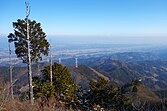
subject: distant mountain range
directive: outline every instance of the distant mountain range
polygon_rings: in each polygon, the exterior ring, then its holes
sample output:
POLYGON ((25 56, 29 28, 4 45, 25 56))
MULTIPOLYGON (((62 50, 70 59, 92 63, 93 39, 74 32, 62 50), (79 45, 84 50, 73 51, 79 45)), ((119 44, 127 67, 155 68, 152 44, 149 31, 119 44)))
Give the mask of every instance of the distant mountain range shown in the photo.
MULTIPOLYGON (((151 88, 154 90, 159 89, 166 89, 167 87, 167 61, 162 59, 157 55, 153 55, 150 53, 141 53, 137 52, 135 53, 129 52, 127 53, 122 53, 114 54, 110 56, 106 56, 98 57, 93 58, 93 57, 85 59, 79 59, 79 63, 82 65, 76 70, 71 69, 73 70, 71 72, 76 74, 80 74, 88 79, 89 80, 90 78, 95 79, 100 74, 96 74, 99 73, 103 76, 104 76, 110 80, 115 82, 120 85, 122 85, 137 79, 142 81, 142 83, 151 88)), ((67 65, 71 65, 70 59, 69 58, 68 60, 63 62, 67 65)))
MULTIPOLYGON (((90 80, 92 80, 96 81, 100 76, 118 86, 122 86, 131 82, 135 80, 139 80, 146 86, 152 89, 153 90, 166 90, 167 86, 167 60, 163 58, 161 58, 160 53, 155 54, 143 52, 127 52, 125 53, 118 53, 110 55, 104 55, 93 57, 92 56, 88 58, 78 58, 79 67, 77 68, 74 67, 75 62, 73 58, 64 60, 61 62, 65 65, 68 66, 71 74, 76 84, 77 84, 84 89, 88 89, 89 84, 90 80)), ((28 83, 27 76, 28 78, 27 72, 27 68, 25 67, 18 66, 13 68, 13 73, 15 84, 19 86, 20 87, 24 86, 28 83)), ((9 68, 4 66, 5 67, 0 67, 0 79, 3 80, 7 80, 9 77, 9 68)), ((33 64, 33 75, 38 75, 37 72, 37 66, 33 64)), ((40 69, 45 66, 50 64, 46 63, 48 62, 44 62, 40 64, 40 69)))

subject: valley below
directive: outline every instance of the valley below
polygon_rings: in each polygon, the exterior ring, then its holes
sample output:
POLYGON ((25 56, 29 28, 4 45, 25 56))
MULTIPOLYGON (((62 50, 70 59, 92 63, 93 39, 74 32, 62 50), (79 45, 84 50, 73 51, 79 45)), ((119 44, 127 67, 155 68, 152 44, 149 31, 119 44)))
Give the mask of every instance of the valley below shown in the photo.
MULTIPOLYGON (((162 100, 166 102, 167 96, 167 58, 166 56, 167 52, 166 48, 144 47, 144 49, 142 45, 133 46, 133 45, 125 47, 125 45, 121 45, 120 47, 116 46, 106 45, 108 46, 96 46, 92 49, 91 46, 82 46, 81 49, 77 49, 76 47, 72 46, 71 50, 63 50, 53 49, 53 63, 57 63, 62 65, 68 68, 70 74, 75 84, 84 92, 90 92, 90 83, 93 81, 98 82, 99 78, 103 78, 111 84, 117 88, 121 88, 125 95, 131 99, 129 100, 136 104, 135 102, 143 101, 144 102, 148 101, 152 104, 160 104, 162 100), (75 61, 77 57, 77 62, 75 61)), ((13 83, 14 87, 14 95, 16 96, 22 97, 24 93, 28 91, 28 71, 26 65, 21 60, 17 59, 13 52, 12 57, 13 83)), ((1 54, 0 69, 0 83, 8 83, 10 78, 9 71, 9 58, 6 58, 8 54, 7 50, 1 54)), ((38 65, 34 63, 32 65, 32 72, 34 77, 42 77, 42 71, 45 67, 50 65, 49 61, 50 57, 44 57, 42 61, 38 65)))
MULTIPOLYGON (((167 54, 167 48, 163 47, 148 46, 138 45, 119 45, 121 44, 113 45, 90 45, 70 45, 70 47, 60 47, 63 50, 53 49, 53 62, 60 62, 64 65, 68 67, 73 77, 80 85, 86 88, 88 84, 86 86, 82 85, 82 80, 89 82, 89 80, 97 78, 99 75, 107 79, 107 80, 115 82, 119 85, 123 85, 128 83, 134 80, 139 80, 145 85, 153 90, 163 90, 167 88, 167 58, 165 54, 167 54), (75 68, 76 63, 75 58, 77 58, 79 67, 75 68)), ((26 64, 23 64, 21 60, 17 59, 13 52, 12 56, 13 70, 18 72, 19 66, 25 70, 18 73, 14 74, 14 78, 18 80, 23 79, 22 75, 23 76, 27 76, 25 69, 26 64)), ((0 68, 0 72, 1 76, 5 77, 5 80, 8 80, 9 74, 8 70, 9 62, 9 58, 6 58, 8 54, 4 51, 1 55, 0 68)), ((44 67, 44 66, 49 64, 49 57, 44 57, 43 61, 40 64, 40 68, 44 67)), ((36 75, 37 70, 32 72, 36 75)), ((36 66, 34 63, 34 71, 36 66)))

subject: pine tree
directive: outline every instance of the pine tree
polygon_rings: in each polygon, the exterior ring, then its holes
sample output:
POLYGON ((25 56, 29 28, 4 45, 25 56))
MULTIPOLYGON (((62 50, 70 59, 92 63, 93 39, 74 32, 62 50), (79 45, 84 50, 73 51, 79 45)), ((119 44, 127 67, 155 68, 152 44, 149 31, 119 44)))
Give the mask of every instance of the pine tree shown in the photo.
POLYGON ((125 96, 122 92, 120 88, 118 88, 113 85, 108 81, 101 77, 98 77, 100 78, 96 81, 90 81, 90 91, 88 95, 89 95, 88 98, 90 98, 89 101, 90 104, 93 105, 100 105, 100 107, 105 108, 107 110, 122 110, 122 106, 124 106, 128 99, 125 96))
MULTIPOLYGON (((31 60, 32 62, 36 62, 40 60, 42 60, 42 55, 48 55, 49 48, 49 44, 46 39, 46 35, 43 31, 40 23, 37 23, 34 19, 33 21, 29 20, 29 30, 30 44, 30 48, 31 60)), ((28 52, 27 47, 28 49, 27 42, 27 29, 26 31, 27 25, 27 21, 25 18, 24 20, 18 19, 17 22, 13 22, 14 33, 10 33, 8 36, 8 41, 10 42, 14 42, 15 48, 15 52, 17 56, 17 57, 22 59, 24 63, 28 63, 28 52)))
POLYGON ((31 63, 34 62, 38 63, 39 60, 42 60, 42 55, 48 55, 49 48, 49 44, 46 39, 46 35, 42 30, 40 23, 36 23, 36 21, 34 20, 32 21, 28 19, 29 14, 28 13, 29 9, 28 0, 26 3, 26 19, 23 20, 19 19, 18 18, 17 22, 13 22, 14 33, 10 33, 8 36, 8 41, 10 42, 14 42, 15 48, 15 52, 18 58, 20 58, 24 61, 22 62, 27 64, 28 71, 29 85, 29 97, 31 101, 32 106, 34 102, 33 99, 33 91, 32 80, 32 76, 31 63))
POLYGON ((50 66, 46 66, 42 71, 42 77, 34 77, 33 79, 33 83, 35 87, 34 88, 34 96, 37 98, 44 96, 48 98, 54 96, 58 96, 62 99, 61 100, 69 102, 75 99, 75 93, 77 89, 77 87, 74 83, 70 74, 68 68, 60 64, 57 64, 56 62, 52 65, 53 73, 53 85, 50 84, 50 66), (47 96, 45 95, 47 91, 47 96), (48 89, 50 90, 45 90, 48 89))

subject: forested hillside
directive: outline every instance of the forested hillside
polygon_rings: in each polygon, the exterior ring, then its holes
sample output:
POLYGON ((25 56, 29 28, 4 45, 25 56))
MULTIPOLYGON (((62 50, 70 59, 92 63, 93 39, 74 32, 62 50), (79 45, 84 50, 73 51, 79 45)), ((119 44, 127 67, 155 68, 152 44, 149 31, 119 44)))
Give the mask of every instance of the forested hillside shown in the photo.
POLYGON ((0 78, 0 111, 167 111, 167 33, 167 0, 0 0, 0 78))

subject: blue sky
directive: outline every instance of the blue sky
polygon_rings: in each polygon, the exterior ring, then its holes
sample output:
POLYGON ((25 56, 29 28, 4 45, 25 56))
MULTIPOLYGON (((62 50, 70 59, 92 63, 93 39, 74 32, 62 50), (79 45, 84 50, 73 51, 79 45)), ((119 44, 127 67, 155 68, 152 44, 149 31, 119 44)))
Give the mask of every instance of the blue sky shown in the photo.
MULTIPOLYGON (((98 35, 99 36, 137 36, 135 37, 142 36, 163 36, 167 37, 167 0, 29 0, 30 5, 31 9, 30 19, 33 19, 42 24, 42 27, 47 34, 48 35, 69 35, 94 36, 98 35)), ((13 32, 12 23, 13 22, 20 18, 22 19, 25 18, 25 0, 0 0, 0 34, 6 35, 10 32, 13 32)))

